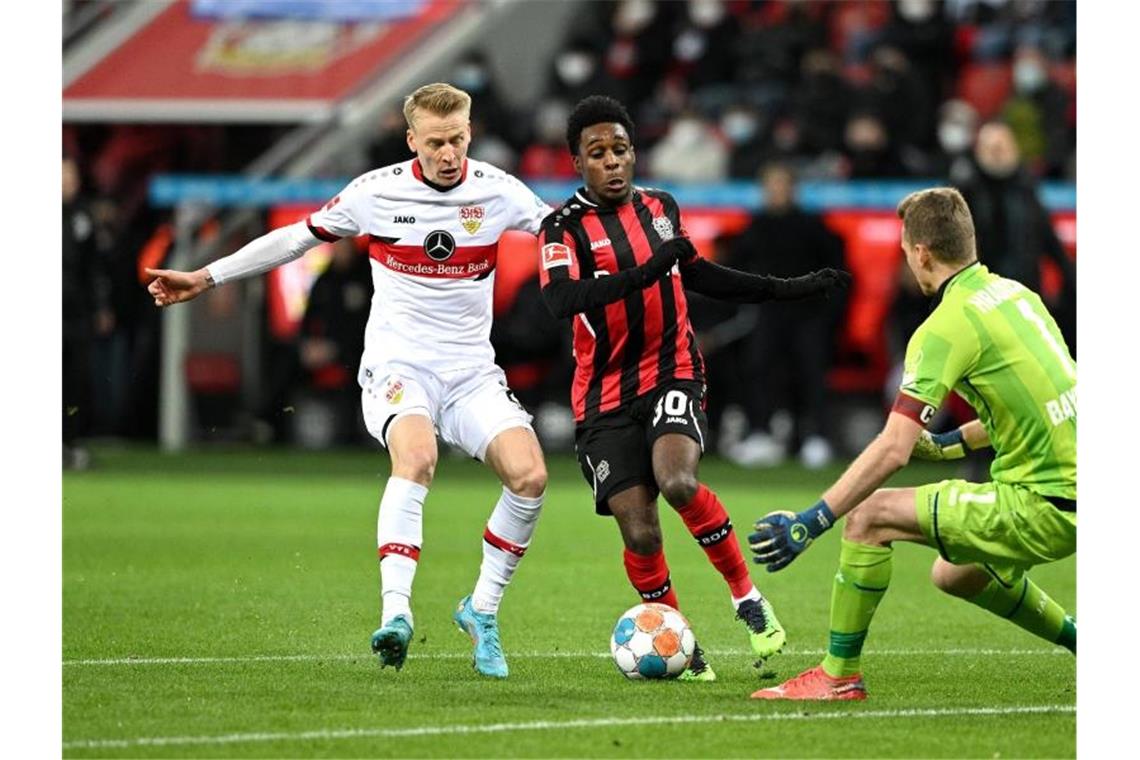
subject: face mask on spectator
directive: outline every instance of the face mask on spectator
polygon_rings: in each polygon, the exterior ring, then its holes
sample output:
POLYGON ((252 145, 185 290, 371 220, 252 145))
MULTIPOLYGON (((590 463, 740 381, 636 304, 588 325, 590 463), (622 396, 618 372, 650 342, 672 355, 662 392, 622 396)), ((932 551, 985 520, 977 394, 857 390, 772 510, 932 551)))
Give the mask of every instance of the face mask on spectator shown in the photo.
POLYGON ((898 6, 898 10, 901 17, 908 22, 913 23, 921 23, 933 17, 935 10, 935 5, 933 0, 900 0, 898 6))
POLYGON ((484 67, 478 64, 467 63, 461 65, 456 69, 453 77, 455 86, 470 93, 481 92, 486 87, 488 80, 488 74, 484 67))
POLYGON ((1041 89, 1047 81, 1047 73, 1042 65, 1038 61, 1031 59, 1024 59, 1016 62, 1013 71, 1014 86, 1019 93, 1032 93, 1041 89))
POLYGON ((952 121, 947 121, 939 125, 937 133, 939 143, 945 153, 952 155, 962 153, 970 148, 973 136, 972 131, 968 126, 952 121))
POLYGON ((737 145, 747 142, 756 134, 758 126, 757 119, 751 114, 737 111, 728 113, 723 116, 720 123, 721 130, 732 143, 737 145))
POLYGON ((649 0, 625 0, 619 6, 614 18, 614 29, 620 34, 636 34, 647 26, 655 17, 657 9, 655 4, 649 0))
POLYGON ((591 55, 581 52, 567 52, 558 57, 556 64, 556 68, 559 76, 564 83, 570 86, 576 86, 585 82, 594 73, 595 61, 591 55))
POLYGON ((688 15, 694 25, 706 29, 716 26, 726 15, 724 4, 718 0, 691 0, 688 7, 688 15))
POLYGON ((700 120, 691 118, 682 118, 675 122, 670 130, 670 134, 673 140, 678 143, 684 145, 692 145, 700 142, 704 135, 704 130, 703 125, 700 120))

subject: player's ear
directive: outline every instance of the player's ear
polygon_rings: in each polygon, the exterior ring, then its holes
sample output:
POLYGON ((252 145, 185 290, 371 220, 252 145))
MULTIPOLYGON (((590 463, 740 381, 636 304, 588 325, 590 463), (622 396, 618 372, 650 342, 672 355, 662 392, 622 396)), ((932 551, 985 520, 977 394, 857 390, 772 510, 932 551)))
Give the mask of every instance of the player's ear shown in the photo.
POLYGON ((572 162, 575 172, 580 175, 582 174, 582 162, 579 154, 572 154, 572 162))
POLYGON ((418 153, 414 132, 411 128, 408 128, 406 134, 406 139, 407 145, 410 151, 414 153, 418 153))

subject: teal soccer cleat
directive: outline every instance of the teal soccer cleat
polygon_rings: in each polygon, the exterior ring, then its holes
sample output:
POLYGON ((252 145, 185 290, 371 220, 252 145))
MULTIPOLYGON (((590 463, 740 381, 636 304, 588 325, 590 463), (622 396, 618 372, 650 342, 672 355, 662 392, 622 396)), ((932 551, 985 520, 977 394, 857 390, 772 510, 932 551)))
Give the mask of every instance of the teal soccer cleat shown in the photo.
POLYGON ((506 678, 508 674, 508 667, 502 650, 496 615, 477 612, 472 606, 471 597, 467 596, 460 601, 453 616, 454 621, 461 630, 469 635, 474 645, 473 666, 478 673, 489 677, 506 678))
POLYGON ((404 663, 413 631, 405 615, 397 615, 388 623, 373 633, 371 640, 372 651, 379 656, 381 667, 392 665, 399 671, 404 663))

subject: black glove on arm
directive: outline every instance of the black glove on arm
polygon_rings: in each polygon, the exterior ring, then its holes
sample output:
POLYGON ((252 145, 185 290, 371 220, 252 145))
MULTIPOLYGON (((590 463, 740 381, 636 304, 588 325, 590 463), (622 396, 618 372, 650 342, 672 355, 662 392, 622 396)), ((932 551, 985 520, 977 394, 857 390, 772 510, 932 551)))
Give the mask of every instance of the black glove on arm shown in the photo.
POLYGON ((721 300, 738 303, 758 303, 770 300, 791 300, 829 293, 847 286, 850 280, 850 274, 839 270, 825 269, 800 277, 784 279, 771 276, 749 274, 713 263, 705 259, 697 258, 680 268, 685 288, 721 300))
POLYGON ((552 270, 550 282, 541 290, 547 306, 556 317, 562 318, 601 307, 620 300, 633 293, 657 282, 670 271, 680 256, 696 256, 696 251, 686 238, 675 238, 660 245, 649 260, 637 267, 623 270, 614 274, 590 279, 571 280, 563 268, 552 270))

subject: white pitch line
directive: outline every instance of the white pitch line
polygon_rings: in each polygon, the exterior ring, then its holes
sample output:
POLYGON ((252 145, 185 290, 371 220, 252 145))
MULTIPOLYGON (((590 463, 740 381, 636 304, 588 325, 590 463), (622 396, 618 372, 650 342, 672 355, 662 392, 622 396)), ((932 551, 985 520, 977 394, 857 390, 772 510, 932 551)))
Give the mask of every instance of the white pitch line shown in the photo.
POLYGON ((1075 713, 1074 705, 1025 705, 999 708, 952 708, 862 711, 850 711, 724 714, 703 716, 683 715, 541 721, 479 725, 424 726, 405 728, 372 728, 324 729, 296 732, 258 732, 197 736, 139 737, 124 739, 99 739, 66 741, 62 749, 93 749, 201 745, 213 745, 281 741, 315 741, 362 738, 389 738, 503 733, 521 731, 534 731, 670 724, 698 724, 703 723, 825 720, 934 718, 970 716, 997 716, 1058 713, 1075 713))
MULTIPOLYGON (((313 654, 198 657, 135 657, 100 659, 71 659, 62 661, 62 666, 180 665, 334 661, 348 661, 372 658, 368 653, 353 654, 313 654)), ((1016 649, 952 648, 948 649, 887 649, 866 651, 864 656, 973 656, 1064 655, 1069 653, 1062 649, 1016 649)), ((525 652, 509 653, 509 658, 520 659, 586 658, 610 658, 610 652, 564 651, 542 652, 525 652)), ((454 652, 443 652, 430 654, 409 654, 408 659, 470 659, 470 653, 454 652)), ((749 649, 716 649, 705 651, 710 656, 754 656, 749 649)), ((823 655, 827 651, 822 649, 790 649, 782 651, 782 655, 823 655)))

